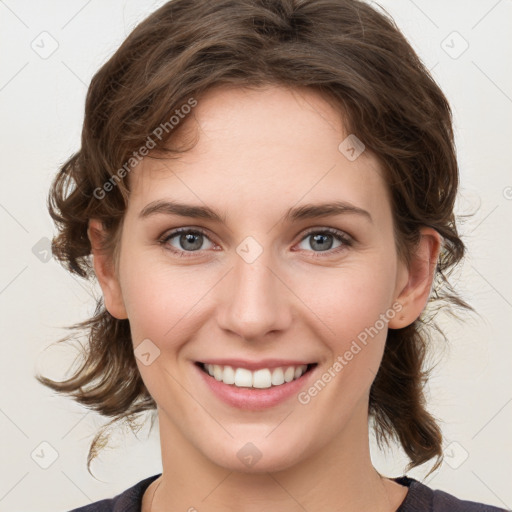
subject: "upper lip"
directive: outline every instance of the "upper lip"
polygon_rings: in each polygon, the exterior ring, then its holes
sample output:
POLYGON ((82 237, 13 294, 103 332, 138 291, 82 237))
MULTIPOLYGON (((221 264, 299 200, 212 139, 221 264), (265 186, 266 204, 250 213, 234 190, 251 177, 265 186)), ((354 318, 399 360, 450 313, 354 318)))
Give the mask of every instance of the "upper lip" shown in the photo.
POLYGON ((257 361, 253 361, 241 359, 217 359, 210 359, 197 362, 204 364, 209 364, 223 366, 230 366, 234 368, 244 368, 252 371, 265 368, 272 368, 293 366, 308 365, 315 364, 314 362, 301 360, 281 359, 264 359, 257 361))

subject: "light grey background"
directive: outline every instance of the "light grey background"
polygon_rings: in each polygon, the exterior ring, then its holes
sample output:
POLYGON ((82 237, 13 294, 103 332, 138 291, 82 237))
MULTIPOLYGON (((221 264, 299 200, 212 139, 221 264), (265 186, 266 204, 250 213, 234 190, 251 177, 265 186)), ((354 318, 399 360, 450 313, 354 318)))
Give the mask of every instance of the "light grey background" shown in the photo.
MULTIPOLYGON (((46 209, 46 194, 57 168, 78 148, 86 90, 93 73, 106 61, 135 25, 164 2, 144 0, 0 0, 0 137, 1 145, 0 230, 2 250, 0 268, 0 311, 2 340, 0 418, 0 511, 65 511, 118 493, 145 477, 161 472, 158 430, 147 436, 147 428, 137 435, 121 431, 112 438, 115 449, 106 449, 92 467, 99 480, 94 480, 86 470, 86 454, 93 435, 105 419, 42 387, 33 377, 36 368, 56 379, 62 379, 74 355, 72 350, 50 345, 66 333, 63 327, 91 316, 99 288, 74 278, 52 259, 45 262, 47 245, 55 230, 46 209)), ((468 256, 456 279, 460 290, 482 316, 467 317, 462 323, 442 317, 450 343, 438 342, 435 359, 439 361, 429 385, 429 404, 436 417, 441 418, 446 441, 446 460, 441 469, 424 480, 429 485, 468 499, 512 508, 512 345, 509 334, 512 327, 511 229, 512 217, 512 77, 511 0, 382 0, 381 4, 392 15, 445 92, 453 107, 461 175, 459 213, 478 212, 460 228, 468 247, 468 256)), ((386 476, 404 475, 405 457, 396 449, 385 456, 372 447, 376 466, 386 476)), ((422 480, 429 468, 422 468, 408 474, 422 480)))

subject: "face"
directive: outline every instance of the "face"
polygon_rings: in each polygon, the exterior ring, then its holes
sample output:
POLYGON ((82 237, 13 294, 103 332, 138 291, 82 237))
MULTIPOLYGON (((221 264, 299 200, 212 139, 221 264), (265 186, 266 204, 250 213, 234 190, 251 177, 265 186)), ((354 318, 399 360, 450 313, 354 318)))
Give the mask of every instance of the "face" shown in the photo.
POLYGON ((142 379, 159 407, 160 434, 185 444, 199 457, 225 468, 251 472, 285 469, 328 448, 367 436, 368 391, 380 365, 388 328, 404 326, 422 310, 411 311, 405 291, 411 276, 397 258, 391 207, 383 173, 376 159, 366 150, 357 158, 338 148, 347 135, 338 111, 315 91, 271 87, 254 90, 216 88, 200 99, 186 127, 199 135, 196 146, 176 160, 144 159, 130 177, 131 196, 122 229, 117 281, 109 286, 102 282, 107 307, 114 316, 128 319, 142 379), (211 377, 201 363, 218 363, 211 377), (284 378, 299 376, 301 364, 308 370, 297 379, 281 384, 284 378), (252 466, 248 457, 262 458, 252 466), (322 207, 334 203, 338 208, 322 207))

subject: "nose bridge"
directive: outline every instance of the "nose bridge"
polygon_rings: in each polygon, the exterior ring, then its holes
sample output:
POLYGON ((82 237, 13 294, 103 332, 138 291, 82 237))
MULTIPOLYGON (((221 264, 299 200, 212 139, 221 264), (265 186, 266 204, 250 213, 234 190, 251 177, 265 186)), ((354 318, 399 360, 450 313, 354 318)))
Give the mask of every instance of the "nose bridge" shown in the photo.
POLYGON ((234 267, 225 283, 224 293, 226 298, 222 303, 222 308, 219 314, 220 327, 231 331, 248 340, 256 340, 263 337, 269 332, 284 329, 289 325, 291 318, 289 299, 286 288, 275 275, 272 253, 271 249, 265 249, 253 239, 249 237, 237 247, 237 254, 234 254, 234 267))

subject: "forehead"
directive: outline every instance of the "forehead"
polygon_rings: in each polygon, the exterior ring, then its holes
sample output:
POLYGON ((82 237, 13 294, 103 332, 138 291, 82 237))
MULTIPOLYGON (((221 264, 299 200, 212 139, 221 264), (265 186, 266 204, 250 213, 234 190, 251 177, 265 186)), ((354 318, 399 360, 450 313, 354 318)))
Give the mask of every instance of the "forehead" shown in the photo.
POLYGON ((301 201, 310 203, 316 200, 347 200, 363 208, 375 210, 386 206, 387 189, 382 170, 376 158, 366 149, 356 160, 349 159, 339 145, 350 135, 344 126, 342 113, 339 108, 316 91, 272 86, 250 89, 223 86, 208 91, 189 115, 172 143, 177 144, 194 139, 195 145, 177 158, 161 159, 144 158, 130 176, 130 209, 143 208, 148 202, 168 196, 184 201, 208 204, 225 212, 232 208, 237 214, 250 208, 269 212, 301 201))

